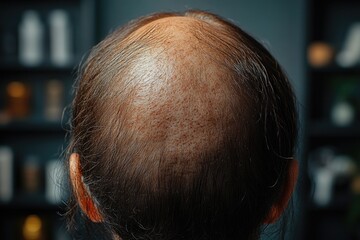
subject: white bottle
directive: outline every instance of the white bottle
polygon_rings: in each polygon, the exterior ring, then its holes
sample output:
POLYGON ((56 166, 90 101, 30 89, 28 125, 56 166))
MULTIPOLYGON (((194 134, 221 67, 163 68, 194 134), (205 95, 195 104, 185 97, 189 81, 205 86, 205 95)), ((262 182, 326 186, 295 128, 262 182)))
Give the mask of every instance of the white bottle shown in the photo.
POLYGON ((22 20, 19 26, 19 59, 20 63, 26 66, 35 66, 39 65, 43 62, 44 56, 44 27, 40 19, 39 14, 32 10, 26 10, 23 15, 22 20))
POLYGON ((331 113, 331 119, 333 123, 337 126, 344 127, 349 125, 354 122, 356 112, 354 108, 349 102, 345 101, 338 101, 333 107, 331 113))
POLYGON ((54 159, 56 160, 50 160, 46 165, 45 171, 46 173, 45 191, 46 197, 49 202, 53 204, 57 204, 61 202, 63 194, 64 174, 64 170, 62 164, 60 160, 54 159))
POLYGON ((11 148, 3 146, 4 147, 0 147, 0 201, 7 202, 11 200, 13 195, 13 153, 11 149, 11 148))
POLYGON ((55 65, 60 67, 70 65, 73 59, 72 48, 72 38, 70 22, 68 13, 64 10, 55 10, 50 13, 49 19, 50 31, 50 56, 51 62, 55 65))
POLYGON ((338 64, 342 67, 351 67, 359 63, 360 63, 360 22, 356 23, 354 23, 350 28, 347 35, 342 51, 339 54, 336 59, 338 64))

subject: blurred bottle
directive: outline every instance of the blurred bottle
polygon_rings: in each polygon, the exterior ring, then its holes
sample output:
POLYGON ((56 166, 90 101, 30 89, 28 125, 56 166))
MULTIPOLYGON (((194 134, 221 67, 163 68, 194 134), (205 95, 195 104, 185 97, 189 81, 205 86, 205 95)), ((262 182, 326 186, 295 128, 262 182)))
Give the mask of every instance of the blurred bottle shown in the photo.
POLYGON ((25 193, 30 194, 36 194, 40 192, 41 184, 41 170, 40 163, 38 157, 29 155, 31 156, 27 156, 23 165, 22 178, 22 183, 25 193))
POLYGON ((13 195, 13 163, 13 153, 10 147, 7 147, 4 146, 0 147, 0 201, 7 202, 11 200, 13 195))
POLYGON ((24 223, 22 227, 22 235, 24 240, 42 240, 44 239, 43 235, 43 222, 41 218, 37 215, 33 214, 26 217, 24 223))
POLYGON ((64 10, 55 10, 50 13, 49 19, 50 31, 50 58, 52 63, 57 66, 65 66, 70 65, 73 59, 72 48, 72 41, 71 26, 68 13, 64 10))
POLYGON ((46 85, 45 102, 45 118, 48 120, 53 121, 57 121, 61 120, 64 102, 63 104, 63 93, 64 91, 62 82, 58 80, 49 80, 46 85))
POLYGON ((334 187, 338 178, 340 177, 349 178, 353 175, 356 170, 356 166, 352 158, 346 155, 336 155, 334 151, 330 148, 321 148, 314 151, 311 155, 308 163, 310 177, 314 183, 314 190, 313 199, 314 203, 320 206, 326 206, 331 203, 333 199, 334 187))
POLYGON ((314 42, 312 43, 311 43, 307 50, 307 55, 308 61, 311 66, 316 68, 323 67, 330 65, 332 63, 334 56, 334 51, 333 47, 329 44, 325 42, 314 42))
POLYGON ((46 179, 45 192, 47 200, 51 203, 56 204, 60 203, 62 198, 62 189, 64 181, 64 170, 60 161, 58 160, 51 160, 47 162, 45 169, 46 175, 46 179))
POLYGON ((351 67, 355 65, 360 63, 360 22, 356 22, 351 25, 348 31, 348 33, 342 50, 338 55, 336 59, 338 64, 343 67, 351 67))
POLYGON ((44 56, 44 27, 37 12, 30 10, 26 10, 23 15, 22 20, 19 26, 19 59, 20 63, 26 66, 35 66, 39 65, 43 62, 44 56))
POLYGON ((355 119, 356 112, 355 109, 352 104, 348 101, 343 100, 335 103, 331 110, 331 119, 333 123, 337 126, 344 127, 349 125, 353 123, 355 119))
POLYGON ((25 84, 19 81, 12 81, 7 85, 6 90, 6 111, 10 118, 23 118, 27 117, 30 113, 30 100, 31 92, 29 87, 25 84))

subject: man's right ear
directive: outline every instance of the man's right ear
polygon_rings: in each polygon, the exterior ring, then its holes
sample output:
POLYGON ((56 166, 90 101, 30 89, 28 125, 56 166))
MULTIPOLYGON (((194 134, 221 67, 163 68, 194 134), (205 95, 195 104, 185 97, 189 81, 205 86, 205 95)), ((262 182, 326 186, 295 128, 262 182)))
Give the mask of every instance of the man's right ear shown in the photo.
POLYGON ((86 186, 82 179, 82 175, 80 165, 80 158, 79 154, 75 153, 72 153, 69 159, 69 164, 70 178, 72 186, 73 187, 75 196, 79 205, 81 209, 88 217, 91 221, 96 222, 100 222, 104 221, 96 206, 86 186))
POLYGON ((298 163, 295 159, 291 159, 289 164, 288 169, 286 180, 282 190, 281 195, 277 202, 272 206, 269 213, 266 218, 264 222, 265 224, 269 224, 273 223, 278 220, 286 208, 295 188, 296 185, 299 172, 299 165, 298 163))

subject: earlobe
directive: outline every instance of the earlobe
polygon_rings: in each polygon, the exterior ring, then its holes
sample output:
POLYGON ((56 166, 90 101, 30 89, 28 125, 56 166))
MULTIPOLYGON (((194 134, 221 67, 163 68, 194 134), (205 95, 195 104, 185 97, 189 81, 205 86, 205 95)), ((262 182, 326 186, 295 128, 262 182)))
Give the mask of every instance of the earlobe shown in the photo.
POLYGON ((269 213, 264 222, 265 224, 269 224, 273 223, 279 219, 282 214, 285 210, 287 206, 295 188, 298 176, 299 168, 298 162, 296 160, 292 159, 289 165, 287 180, 285 182, 281 197, 280 198, 271 208, 269 213))
POLYGON ((69 160, 69 164, 70 178, 74 193, 78 203, 81 209, 88 217, 91 221, 96 222, 102 222, 103 220, 93 200, 82 179, 82 175, 80 165, 80 158, 79 154, 75 153, 72 153, 69 160))

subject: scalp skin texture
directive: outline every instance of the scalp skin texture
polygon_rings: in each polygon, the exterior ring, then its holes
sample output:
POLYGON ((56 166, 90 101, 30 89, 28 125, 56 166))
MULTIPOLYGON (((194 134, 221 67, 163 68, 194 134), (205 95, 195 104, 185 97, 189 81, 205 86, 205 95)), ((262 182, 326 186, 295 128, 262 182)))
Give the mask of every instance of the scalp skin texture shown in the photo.
MULTIPOLYGON (((154 182, 159 176, 159 168, 163 173, 165 169, 171 170, 172 174, 178 173, 188 176, 194 169, 198 169, 202 159, 200 155, 209 154, 219 151, 229 131, 234 131, 236 117, 232 114, 231 105, 239 105, 240 97, 229 97, 235 93, 230 90, 229 75, 221 63, 221 55, 199 40, 196 34, 196 29, 203 28, 210 32, 214 30, 214 26, 194 18, 184 17, 170 17, 156 20, 139 28, 120 42, 118 47, 130 46, 136 49, 131 52, 131 60, 123 61, 125 74, 117 74, 111 81, 104 97, 104 104, 109 105, 116 103, 115 109, 105 107, 101 118, 104 125, 111 123, 115 129, 122 125, 122 137, 123 141, 120 146, 139 146, 132 152, 130 148, 127 154, 134 154, 132 160, 134 165, 142 166, 160 164, 160 162, 148 161, 148 157, 155 154, 154 158, 160 160, 165 159, 162 167, 149 166, 142 180, 154 182), (118 108, 118 115, 112 112, 118 108), (219 55, 219 60, 213 57, 219 55)), ((104 137, 103 141, 107 141, 110 133, 99 137, 104 137)), ((241 114, 246 114, 246 107, 244 106, 241 114)), ((135 166, 134 171, 139 170, 135 166)))
POLYGON ((151 142, 163 148, 166 160, 175 161, 181 156, 187 160, 179 163, 188 167, 193 165, 200 153, 214 151, 227 133, 225 129, 232 123, 229 106, 226 97, 230 92, 224 84, 225 71, 221 71, 219 66, 211 60, 207 52, 211 50, 201 44, 191 31, 195 24, 203 24, 197 20, 184 17, 172 17, 158 20, 144 26, 129 36, 129 39, 136 38, 137 34, 143 35, 145 31, 150 31, 155 38, 150 50, 139 57, 130 69, 129 75, 134 79, 140 80, 133 89, 133 100, 129 107, 130 116, 127 118, 129 127, 140 140, 146 142, 151 142), (161 35, 162 39, 156 36, 161 35))

